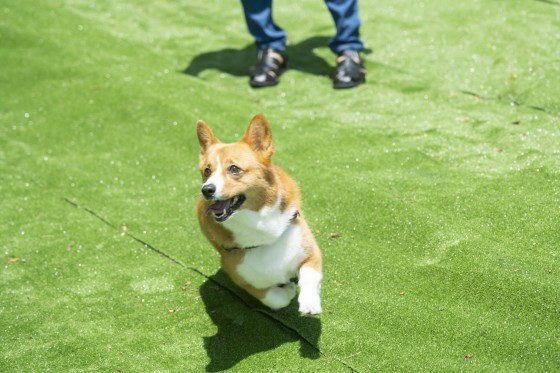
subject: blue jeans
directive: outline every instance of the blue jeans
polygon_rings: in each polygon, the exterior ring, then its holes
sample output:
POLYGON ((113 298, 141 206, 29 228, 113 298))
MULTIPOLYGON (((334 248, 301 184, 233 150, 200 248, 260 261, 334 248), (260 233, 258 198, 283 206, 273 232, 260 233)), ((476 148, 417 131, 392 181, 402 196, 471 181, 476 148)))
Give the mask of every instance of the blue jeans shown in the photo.
MULTIPOLYGON (((250 33, 255 39, 256 44, 259 49, 264 49, 271 48, 280 51, 285 51, 287 37, 285 31, 274 22, 272 16, 272 0, 241 0, 243 6, 246 22, 250 33)), ((359 35, 359 28, 361 23, 358 12, 358 0, 324 0, 333 18, 336 28, 336 35, 329 40, 329 47, 334 53, 338 53, 348 49, 363 50, 363 44, 359 35)))

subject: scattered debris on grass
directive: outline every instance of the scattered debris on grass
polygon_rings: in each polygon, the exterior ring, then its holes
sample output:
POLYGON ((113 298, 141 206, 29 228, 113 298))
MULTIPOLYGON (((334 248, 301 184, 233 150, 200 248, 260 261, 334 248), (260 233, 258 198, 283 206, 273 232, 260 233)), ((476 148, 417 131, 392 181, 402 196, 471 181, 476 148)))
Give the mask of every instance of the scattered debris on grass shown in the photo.
POLYGON ((460 93, 471 96, 476 100, 483 100, 484 98, 484 96, 477 94, 477 93, 464 90, 459 90, 460 93))
POLYGON ((168 313, 173 313, 177 312, 177 309, 175 308, 170 308, 169 310, 168 308, 168 313))
POLYGON ((190 280, 186 281, 184 285, 181 288, 182 291, 187 291, 189 290, 192 283, 192 282, 193 281, 190 280))
POLYGON ((398 294, 402 297, 404 297, 406 293, 405 291, 402 291, 398 294))
POLYGON ((330 239, 335 239, 341 237, 341 234, 339 233, 330 233, 328 237, 330 239))
POLYGON ((522 122, 518 120, 514 121, 512 121, 511 124, 514 125, 518 125, 522 122))
POLYGON ((11 263, 18 263, 20 260, 20 258, 14 256, 10 256, 8 259, 8 262, 11 263))
POLYGON ((468 354, 464 357, 465 362, 466 361, 470 361, 473 357, 474 355, 472 353, 470 353, 468 354))
POLYGON ((9 256, 8 259, 8 263, 14 264, 15 263, 21 263, 23 264, 27 263, 27 259, 23 258, 21 258, 14 256, 9 256))

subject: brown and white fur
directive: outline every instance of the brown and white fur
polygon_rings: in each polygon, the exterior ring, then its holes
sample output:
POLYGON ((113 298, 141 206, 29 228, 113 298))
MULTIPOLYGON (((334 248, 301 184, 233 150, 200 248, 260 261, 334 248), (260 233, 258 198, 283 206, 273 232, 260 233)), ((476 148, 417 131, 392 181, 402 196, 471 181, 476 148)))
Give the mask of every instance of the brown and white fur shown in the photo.
POLYGON ((298 298, 299 311, 306 314, 321 314, 320 287, 322 276, 320 251, 311 231, 302 214, 299 189, 295 181, 284 171, 273 164, 271 159, 274 149, 270 128, 264 116, 259 114, 254 117, 242 139, 238 143, 228 144, 220 142, 206 123, 198 120, 197 131, 200 147, 200 169, 203 179, 202 192, 197 205, 197 212, 201 230, 220 254, 222 267, 234 282, 271 309, 279 309, 287 306, 297 293, 293 280, 297 277, 300 290, 298 298))

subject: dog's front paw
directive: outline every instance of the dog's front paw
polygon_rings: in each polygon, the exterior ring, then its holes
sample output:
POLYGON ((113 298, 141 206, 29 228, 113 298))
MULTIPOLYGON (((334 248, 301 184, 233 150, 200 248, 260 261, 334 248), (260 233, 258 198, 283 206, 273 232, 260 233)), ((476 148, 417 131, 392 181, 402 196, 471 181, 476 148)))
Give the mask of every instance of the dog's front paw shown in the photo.
POLYGON ((319 295, 315 292, 310 292, 312 291, 307 292, 301 291, 298 299, 299 307, 299 311, 304 314, 317 315, 322 312, 321 303, 319 295))

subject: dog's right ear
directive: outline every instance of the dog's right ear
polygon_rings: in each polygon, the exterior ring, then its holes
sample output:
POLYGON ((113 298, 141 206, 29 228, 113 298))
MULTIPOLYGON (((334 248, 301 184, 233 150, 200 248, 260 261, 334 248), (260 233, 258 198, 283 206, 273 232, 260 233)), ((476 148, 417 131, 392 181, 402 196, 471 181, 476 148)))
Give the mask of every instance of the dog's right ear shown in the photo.
POLYGON ((215 136, 212 131, 206 123, 202 120, 198 120, 197 125, 197 134, 200 146, 200 154, 204 154, 208 149, 212 145, 219 143, 219 140, 215 136))

